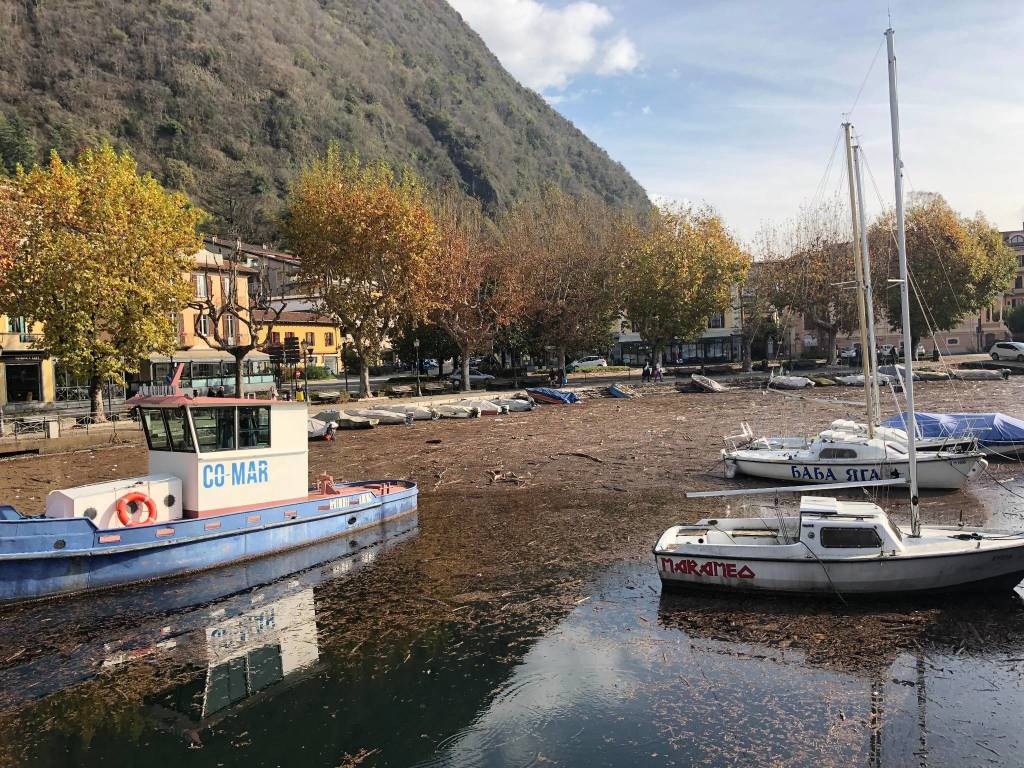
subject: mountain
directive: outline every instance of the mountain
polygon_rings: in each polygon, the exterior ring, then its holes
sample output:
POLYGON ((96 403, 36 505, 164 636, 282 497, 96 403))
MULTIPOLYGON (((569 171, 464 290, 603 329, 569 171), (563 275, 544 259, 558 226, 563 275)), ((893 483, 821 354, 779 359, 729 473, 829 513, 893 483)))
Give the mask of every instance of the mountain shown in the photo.
POLYGON ((209 229, 272 241, 289 181, 303 164, 334 141, 365 156, 413 166, 430 182, 454 179, 494 211, 547 182, 571 192, 591 191, 613 204, 640 208, 649 204, 643 190, 623 168, 533 92, 518 84, 445 0, 0 0, 0 108, 7 137, 25 132, 41 152, 51 146, 66 156, 102 138, 131 149, 141 164, 168 185, 183 190, 213 215, 209 229))

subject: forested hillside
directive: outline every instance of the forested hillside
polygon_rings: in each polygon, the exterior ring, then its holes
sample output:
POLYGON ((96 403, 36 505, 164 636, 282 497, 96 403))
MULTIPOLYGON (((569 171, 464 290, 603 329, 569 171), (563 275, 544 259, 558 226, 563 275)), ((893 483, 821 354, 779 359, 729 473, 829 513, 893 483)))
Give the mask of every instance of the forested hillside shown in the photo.
POLYGON ((43 157, 50 146, 67 155, 104 137, 133 150, 142 165, 169 185, 183 190, 215 216, 208 228, 264 240, 274 239, 287 184, 299 167, 334 141, 365 156, 413 166, 429 181, 454 179, 494 210, 549 181, 569 192, 588 190, 617 205, 646 206, 646 194, 627 172, 534 93, 518 85, 444 0, 0 0, 0 152, 43 157))

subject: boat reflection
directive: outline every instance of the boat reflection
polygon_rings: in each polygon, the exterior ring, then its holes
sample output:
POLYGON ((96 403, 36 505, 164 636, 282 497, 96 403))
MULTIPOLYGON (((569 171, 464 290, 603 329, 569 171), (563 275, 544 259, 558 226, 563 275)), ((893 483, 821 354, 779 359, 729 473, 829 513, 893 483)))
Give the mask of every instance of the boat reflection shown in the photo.
MULTIPOLYGON (((83 601, 55 620, 47 621, 31 644, 37 649, 16 654, 19 663, 0 669, 0 712, 12 710, 89 681, 104 673, 130 675, 129 667, 144 660, 172 669, 177 691, 171 698, 180 704, 171 706, 196 723, 313 666, 319 657, 314 588, 351 575, 419 532, 416 513, 346 537, 279 555, 130 594, 103 594, 94 602, 83 601), (94 635, 67 654, 59 650, 80 640, 84 632, 94 635), (199 664, 206 669, 201 680, 187 673, 199 664), (133 623, 108 619, 119 611, 133 623), (193 606, 180 609, 186 595, 192 595, 193 606), (264 585, 238 592, 258 580, 264 585), (137 614, 148 609, 149 616, 140 619, 137 614)), ((35 614, 47 606, 35 606, 19 612, 19 622, 4 622, 13 636, 14 625, 27 626, 25 614, 35 614)))

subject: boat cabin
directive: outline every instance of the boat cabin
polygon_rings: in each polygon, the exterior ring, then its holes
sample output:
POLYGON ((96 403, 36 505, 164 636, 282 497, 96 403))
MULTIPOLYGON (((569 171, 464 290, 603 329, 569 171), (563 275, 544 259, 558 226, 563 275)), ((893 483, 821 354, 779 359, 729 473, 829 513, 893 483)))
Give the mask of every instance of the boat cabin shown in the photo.
MULTIPOLYGON (((203 517, 255 504, 269 505, 307 498, 309 493, 308 468, 307 415, 306 403, 213 397, 192 397, 177 395, 133 398, 145 434, 149 460, 149 475, 51 492, 46 501, 47 517, 90 517, 100 529, 119 527, 118 503, 127 493, 143 494, 156 505, 155 521, 203 517)), ((133 519, 138 519, 139 505, 132 506, 133 519)))

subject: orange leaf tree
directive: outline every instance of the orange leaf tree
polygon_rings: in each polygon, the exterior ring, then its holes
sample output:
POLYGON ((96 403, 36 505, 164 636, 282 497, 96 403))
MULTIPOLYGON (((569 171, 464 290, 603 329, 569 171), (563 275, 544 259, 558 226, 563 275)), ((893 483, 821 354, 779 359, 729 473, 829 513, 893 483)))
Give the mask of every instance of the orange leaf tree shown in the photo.
POLYGON ((186 304, 191 288, 188 277, 193 255, 202 244, 195 228, 203 215, 183 195, 166 191, 150 175, 140 176, 133 158, 106 145, 85 151, 72 163, 64 163, 54 151, 48 165, 19 172, 13 181, 20 200, 22 231, 15 258, 7 272, 2 303, 5 311, 43 324, 43 345, 72 374, 89 380, 92 415, 102 421, 102 387, 104 380, 122 380, 125 372, 138 370, 139 362, 151 352, 172 352, 177 342, 175 316, 186 304))
POLYGON ((620 310, 617 283, 618 264, 623 244, 618 216, 601 201, 591 196, 573 197, 553 187, 549 187, 516 205, 501 220, 501 246, 506 258, 520 264, 526 292, 526 323, 536 344, 557 351, 559 369, 565 370, 566 352, 605 350, 610 344, 610 335, 620 310))
POLYGON ((444 330, 458 347, 462 364, 462 390, 470 391, 469 360, 473 353, 490 351, 496 331, 514 321, 525 306, 525 295, 517 261, 496 246, 494 226, 484 215, 478 201, 465 195, 456 188, 448 187, 436 197, 434 208, 438 239, 432 265, 426 277, 426 319, 444 330))
POLYGON ((299 282, 319 298, 322 311, 334 316, 352 339, 353 348, 360 362, 360 394, 370 397, 369 368, 404 316, 420 316, 424 311, 424 275, 435 249, 436 231, 419 182, 409 171, 398 177, 386 163, 363 164, 356 155, 342 156, 337 147, 331 147, 326 155, 304 168, 292 184, 284 227, 286 235, 300 259, 299 282))

